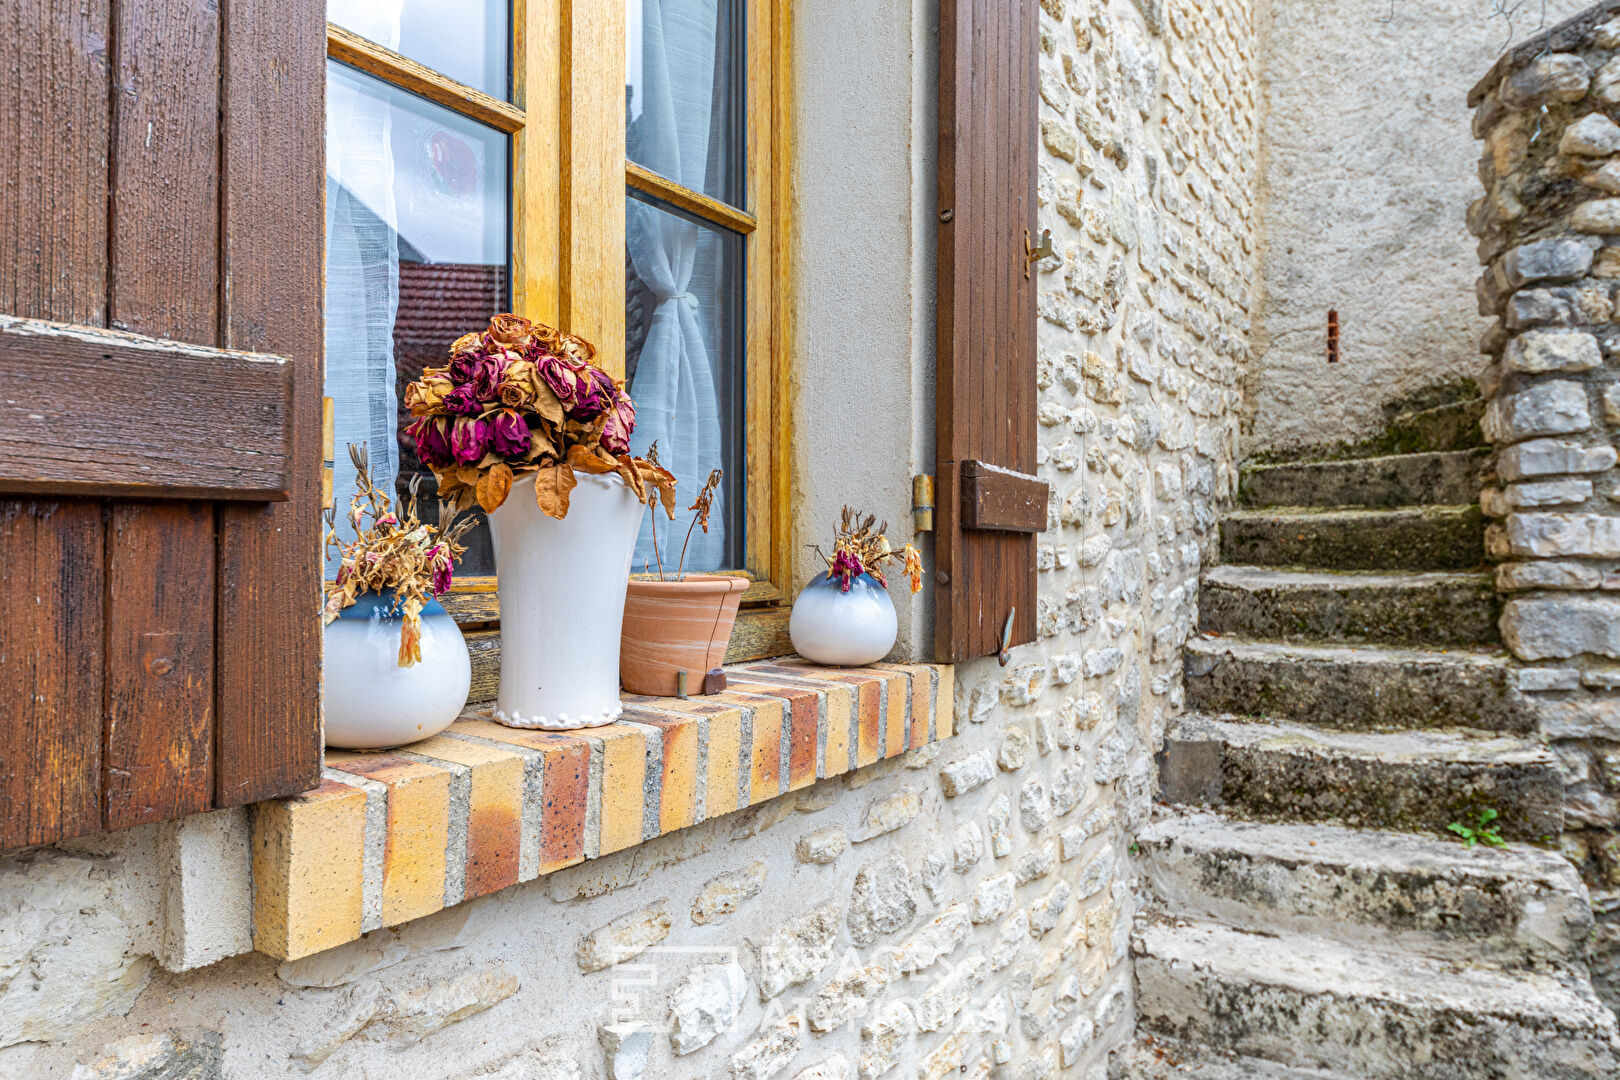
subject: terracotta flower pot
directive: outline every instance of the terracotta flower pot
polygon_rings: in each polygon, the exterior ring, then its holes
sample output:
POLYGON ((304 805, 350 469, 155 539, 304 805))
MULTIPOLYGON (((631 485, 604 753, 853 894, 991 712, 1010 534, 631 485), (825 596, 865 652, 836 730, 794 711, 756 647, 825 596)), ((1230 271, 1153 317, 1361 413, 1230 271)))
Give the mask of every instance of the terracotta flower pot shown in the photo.
POLYGON ((678 674, 685 670, 687 693, 701 694, 705 673, 723 664, 741 598, 749 583, 747 578, 689 574, 682 581, 630 580, 625 604, 620 657, 620 681, 627 692, 657 696, 674 696, 678 689, 678 674))

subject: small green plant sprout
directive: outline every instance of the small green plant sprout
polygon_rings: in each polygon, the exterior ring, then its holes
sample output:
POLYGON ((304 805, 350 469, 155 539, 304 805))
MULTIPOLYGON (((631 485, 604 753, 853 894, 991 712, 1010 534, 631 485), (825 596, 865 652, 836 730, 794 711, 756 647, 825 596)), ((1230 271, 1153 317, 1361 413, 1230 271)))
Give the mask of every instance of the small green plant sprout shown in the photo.
POLYGON ((1492 847, 1505 847, 1506 842, 1500 834, 1499 827, 1496 823, 1499 813, 1493 808, 1486 807, 1478 810, 1475 825, 1471 827, 1456 821, 1447 826, 1448 830, 1458 835, 1467 847, 1471 848, 1480 842, 1492 847))

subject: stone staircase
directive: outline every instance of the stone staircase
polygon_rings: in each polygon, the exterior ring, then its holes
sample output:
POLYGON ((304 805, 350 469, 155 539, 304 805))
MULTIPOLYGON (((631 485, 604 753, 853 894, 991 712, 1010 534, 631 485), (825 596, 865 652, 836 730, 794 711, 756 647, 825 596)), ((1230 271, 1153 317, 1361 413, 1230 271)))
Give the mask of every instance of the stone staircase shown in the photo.
POLYGON ((1482 520, 1476 501, 1484 451, 1461 403, 1402 418, 1370 456, 1245 467, 1237 508, 1221 524, 1221 561, 1202 580, 1199 635, 1184 649, 1187 714, 1171 722, 1160 761, 1163 807, 1133 847, 1148 897, 1133 934, 1139 1002, 1139 1040, 1112 1061, 1114 1080, 1611 1080, 1620 1074, 1615 1018, 1593 994, 1583 958, 1593 919, 1575 868, 1546 846, 1562 829, 1562 780, 1497 640, 1495 592, 1482 562, 1482 520), (1482 808, 1496 809, 1506 848, 1465 847, 1445 826, 1475 821, 1482 808))

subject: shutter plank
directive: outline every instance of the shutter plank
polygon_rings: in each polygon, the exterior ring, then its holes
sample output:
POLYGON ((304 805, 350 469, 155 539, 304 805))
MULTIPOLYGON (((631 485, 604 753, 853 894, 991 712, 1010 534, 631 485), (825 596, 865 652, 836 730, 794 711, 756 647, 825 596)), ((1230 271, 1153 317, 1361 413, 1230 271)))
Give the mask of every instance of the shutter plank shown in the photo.
POLYGON ((108 528, 106 724, 104 758, 106 828, 119 828, 165 820, 210 809, 212 801, 212 738, 214 658, 214 621, 211 600, 214 590, 214 507, 205 503, 142 505, 125 503, 112 507, 108 528))
MULTIPOLYGON (((111 216, 109 235, 108 322, 113 328, 207 347, 219 343, 218 159, 219 13, 215 0, 139 1, 115 4, 111 216)), ((107 549, 105 745, 103 749, 104 825, 114 829, 209 808, 214 685, 214 599, 213 508, 157 503, 115 503, 110 510, 107 549)), ((159 413, 165 422, 196 434, 209 416, 186 417, 184 406, 159 413)))
POLYGON ((223 132, 224 343, 229 347, 286 356, 293 362, 297 389, 293 413, 289 502, 257 506, 222 506, 219 511, 218 551, 219 567, 215 801, 223 807, 311 789, 320 783, 319 673, 321 634, 318 612, 322 573, 319 525, 324 176, 325 10, 320 0, 288 0, 280 5, 233 5, 226 20, 223 132))
POLYGON ((941 660, 956 661, 997 652, 1010 614, 1012 644, 1035 638, 1035 532, 1045 527, 1047 494, 1044 483, 1012 481, 1007 475, 1035 472, 1036 284, 1024 275, 1024 230, 1034 228, 1037 9, 1035 0, 943 0, 940 18, 939 193, 937 347, 936 460, 936 653, 941 660))
POLYGON ((0 178, 0 312, 35 318, 100 325, 106 318, 105 295, 108 197, 109 87, 108 43, 110 39, 109 0, 84 0, 69 5, 52 0, 7 0, 0 10, 0 145, 5 149, 0 178))
POLYGON ((4 710, 0 741, 0 850, 86 834, 101 828, 100 775, 101 771, 103 527, 101 507, 93 503, 53 503, 0 500, 0 697, 4 710))

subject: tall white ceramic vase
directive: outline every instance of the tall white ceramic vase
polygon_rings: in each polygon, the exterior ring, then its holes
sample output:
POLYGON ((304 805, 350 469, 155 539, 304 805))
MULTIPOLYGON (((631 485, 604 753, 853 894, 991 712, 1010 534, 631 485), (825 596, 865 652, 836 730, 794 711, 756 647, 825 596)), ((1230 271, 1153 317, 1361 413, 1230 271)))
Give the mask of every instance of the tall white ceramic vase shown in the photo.
POLYGON ((501 672, 494 719, 513 727, 565 730, 613 723, 622 711, 619 696, 619 657, 623 612, 633 552, 645 508, 615 474, 593 475, 580 472, 567 516, 559 521, 544 514, 535 503, 533 476, 515 481, 504 504, 489 516, 497 569, 501 619, 501 672))

